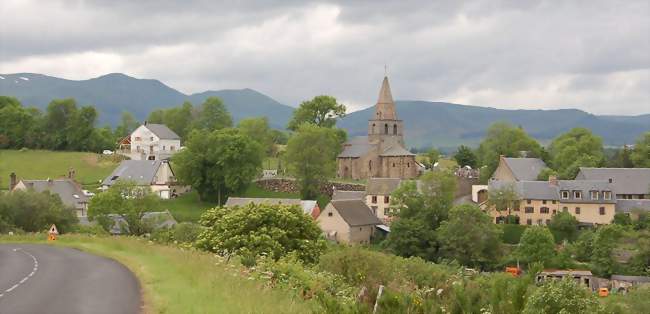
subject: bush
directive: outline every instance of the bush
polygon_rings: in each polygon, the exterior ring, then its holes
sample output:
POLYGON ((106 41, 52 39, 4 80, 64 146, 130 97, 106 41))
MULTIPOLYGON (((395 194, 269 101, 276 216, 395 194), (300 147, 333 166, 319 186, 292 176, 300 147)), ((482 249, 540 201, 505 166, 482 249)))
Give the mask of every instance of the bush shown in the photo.
POLYGON ((92 235, 109 235, 109 234, 101 225, 97 224, 84 225, 78 224, 73 228, 72 232, 76 233, 92 235))
POLYGON ((29 190, 27 191, 17 191, 10 193, 0 193, 0 216, 4 220, 5 228, 9 229, 11 226, 22 229, 27 232, 43 232, 49 229, 52 224, 56 225, 59 232, 62 233, 70 232, 78 221, 74 209, 69 208, 64 205, 57 194, 51 194, 48 192, 41 193, 29 190))
POLYGON ((201 226, 197 224, 188 222, 184 222, 174 226, 171 230, 173 234, 173 239, 179 242, 186 243, 191 243, 195 242, 202 230, 201 226))
POLYGON ((603 310, 595 296, 589 291, 571 278, 567 277, 561 280, 547 280, 541 287, 534 291, 528 299, 523 313, 537 314, 566 313, 578 314, 599 313, 603 310))
POLYGON ((519 244, 521 237, 528 226, 516 224, 502 224, 501 227, 503 231, 502 235, 502 239, 504 243, 511 244, 519 244))

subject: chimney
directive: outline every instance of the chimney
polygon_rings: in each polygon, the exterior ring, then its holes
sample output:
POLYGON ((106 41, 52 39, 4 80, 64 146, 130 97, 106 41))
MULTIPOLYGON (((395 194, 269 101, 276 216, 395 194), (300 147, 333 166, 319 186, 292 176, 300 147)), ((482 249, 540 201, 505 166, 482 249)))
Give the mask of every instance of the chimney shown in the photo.
POLYGON ((147 125, 147 121, 145 119, 144 123, 145 127, 147 125))
POLYGON ((548 179, 550 185, 557 186, 558 186, 558 183, 557 176, 553 175, 550 175, 548 179))
POLYGON ((12 172, 10 175, 10 181, 9 190, 12 191, 17 184, 17 178, 15 172, 12 172))

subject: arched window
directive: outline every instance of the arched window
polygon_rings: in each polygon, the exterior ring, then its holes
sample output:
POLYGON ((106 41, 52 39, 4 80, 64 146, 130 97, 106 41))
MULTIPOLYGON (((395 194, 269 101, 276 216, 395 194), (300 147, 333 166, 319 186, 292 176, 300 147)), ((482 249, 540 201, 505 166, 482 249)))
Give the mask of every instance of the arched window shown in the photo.
POLYGON ((393 126, 393 135, 397 135, 397 126, 395 123, 393 126))
POLYGON ((410 163, 411 162, 407 163, 407 167, 410 168, 410 163))
POLYGON ((388 129, 389 129, 387 124, 385 124, 385 134, 388 134, 388 129))
POLYGON ((369 170, 371 173, 372 169, 372 160, 369 160, 369 165, 368 163, 369 167, 369 170))
POLYGON ((395 167, 395 163, 392 163, 392 167, 395 167))
POLYGON ((374 134, 375 134, 375 129, 376 125, 374 122, 372 125, 372 129, 371 133, 374 134))

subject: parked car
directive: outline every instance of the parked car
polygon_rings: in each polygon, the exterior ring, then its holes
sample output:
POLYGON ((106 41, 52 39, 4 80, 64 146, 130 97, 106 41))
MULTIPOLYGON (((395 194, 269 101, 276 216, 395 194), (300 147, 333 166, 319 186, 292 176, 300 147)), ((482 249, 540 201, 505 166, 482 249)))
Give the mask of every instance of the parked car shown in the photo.
POLYGON ((102 153, 104 155, 113 155, 114 153, 113 151, 109 150, 103 150, 102 153))

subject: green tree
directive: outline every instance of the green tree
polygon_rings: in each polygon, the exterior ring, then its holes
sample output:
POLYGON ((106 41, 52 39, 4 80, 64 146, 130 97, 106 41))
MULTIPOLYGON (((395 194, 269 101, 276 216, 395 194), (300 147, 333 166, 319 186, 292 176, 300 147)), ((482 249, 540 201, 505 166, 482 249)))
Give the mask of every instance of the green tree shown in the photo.
POLYGON ((307 123, 300 126, 295 134, 290 138, 286 148, 286 159, 289 173, 293 175, 297 180, 301 190, 301 196, 305 199, 313 199, 318 195, 320 186, 328 181, 328 179, 335 175, 336 167, 336 156, 340 153, 341 147, 341 140, 338 134, 334 129, 321 127, 307 123))
POLYGON ((241 120, 238 124, 238 127, 242 133, 248 136, 252 139, 256 141, 262 148, 265 156, 269 156, 273 155, 274 151, 274 144, 270 128, 269 129, 268 119, 265 117, 260 117, 258 118, 249 118, 241 120))
POLYGON ((548 226, 550 230, 554 236, 556 243, 560 243, 566 240, 572 242, 577 239, 578 233, 578 220, 574 216, 567 212, 563 211, 553 216, 549 225, 548 226))
POLYGON ((584 262, 588 262, 591 260, 591 256, 594 248, 596 236, 595 232, 591 230, 585 230, 579 234, 578 238, 573 244, 573 249, 575 257, 578 261, 584 262))
POLYGON ((128 226, 122 226, 122 232, 135 235, 142 235, 153 231, 151 226, 142 221, 143 215, 147 212, 159 208, 160 198, 153 194, 148 186, 137 186, 134 182, 122 181, 118 181, 117 183, 104 192, 98 194, 90 200, 88 211, 88 216, 91 221, 97 221, 108 232, 113 225, 113 221, 109 215, 117 215, 123 218, 126 222, 128 226))
POLYGON ((488 128, 486 136, 481 143, 477 151, 481 166, 485 166, 481 170, 481 178, 482 182, 486 182, 498 166, 500 154, 509 157, 522 157, 521 152, 526 152, 526 157, 534 157, 546 159, 546 153, 539 143, 522 129, 506 123, 499 122, 493 124, 488 128))
POLYGON ((433 148, 432 148, 426 152, 425 155, 427 159, 426 164, 427 168, 433 169, 434 166, 438 161, 440 157, 440 153, 437 149, 433 148))
POLYGON ((406 257, 417 256, 430 261, 436 260, 440 255, 441 244, 438 238, 437 231, 443 221, 447 220, 449 211, 453 203, 456 186, 456 179, 453 174, 443 171, 434 171, 423 174, 418 184, 414 181, 405 181, 391 196, 391 207, 395 209, 395 220, 391 225, 391 232, 384 243, 385 247, 398 255, 406 257))
POLYGON ((469 166, 473 168, 476 168, 477 164, 477 158, 472 149, 467 146, 463 145, 462 145, 458 147, 457 151, 454 155, 453 157, 456 161, 460 167, 467 166, 469 166))
POLYGON ((612 223, 617 224, 623 226, 627 226, 632 225, 632 220, 629 214, 618 212, 620 213, 615 213, 612 223))
POLYGON ((556 176, 557 178, 558 173, 554 170, 550 168, 547 167, 547 168, 542 169, 538 175, 537 180, 540 181, 548 181, 550 176, 556 176))
POLYGON ((85 106, 75 111, 75 112, 68 122, 65 134, 66 149, 78 151, 90 150, 94 148, 93 135, 98 114, 96 110, 93 106, 85 106))
POLYGON ((593 242, 593 248, 591 256, 592 269, 597 275, 609 277, 616 270, 617 264, 613 257, 613 251, 617 244, 623 233, 623 227, 613 224, 611 225, 604 225, 597 228, 593 242))
POLYGON ((70 126, 70 121, 77 115, 77 105, 75 100, 71 98, 66 99, 54 99, 47 107, 44 124, 46 130, 49 130, 46 134, 46 142, 47 148, 54 150, 64 150, 68 147, 67 138, 68 127, 70 126))
MULTIPOLYGON (((135 118, 130 112, 124 111, 121 115, 120 123, 118 125, 115 130, 115 138, 119 139, 123 138, 129 135, 139 126, 139 122, 135 118)), ((156 123, 156 122, 149 121, 149 122, 156 123)))
POLYGON ((637 141, 633 150, 631 153, 630 158, 636 168, 650 168, 650 130, 641 135, 637 141))
POLYGON ((45 232, 52 224, 56 224, 59 232, 63 233, 71 231, 78 221, 74 209, 66 207, 62 202, 58 194, 52 194, 48 192, 22 191, 17 191, 10 193, 0 193, 0 220, 7 224, 17 227, 27 232, 45 232))
POLYGON ((0 148, 21 148, 27 145, 30 129, 35 123, 34 118, 20 103, 16 98, 4 96, 0 96, 0 148))
POLYGON ((316 263, 327 246, 321 236, 321 230, 311 217, 304 214, 299 206, 256 204, 252 203, 242 207, 236 206, 232 208, 218 207, 206 211, 202 216, 200 222, 206 229, 200 234, 196 243, 197 247, 226 256, 233 255, 241 256, 252 265, 254 258, 265 255, 276 260, 291 253, 296 254, 301 261, 308 263, 316 263))
POLYGON ((520 261, 529 265, 533 263, 540 263, 544 265, 549 265, 549 262, 555 257, 555 244, 553 236, 547 227, 536 226, 527 228, 521 238, 520 243, 515 252, 520 261))
POLYGON ((231 127, 233 123, 231 116, 221 99, 214 97, 209 97, 201 106, 196 115, 197 117, 192 123, 191 129, 201 129, 209 131, 213 131, 231 127))
POLYGON ((216 201, 221 204, 233 193, 243 192, 261 169, 262 157, 261 149, 258 143, 236 129, 223 129, 210 132, 203 130, 194 130, 190 135, 183 150, 173 156, 172 160, 176 168, 176 174, 179 181, 192 186, 198 193, 201 201, 216 201))
POLYGON ((457 261, 463 265, 485 268, 487 266, 495 263, 500 255, 501 232, 497 225, 493 223, 491 218, 478 207, 470 204, 466 204, 453 207, 449 213, 449 219, 441 223, 438 232, 438 237, 442 245, 442 256, 457 261))
POLYGON ((561 280, 548 280, 538 289, 534 290, 527 300, 523 313, 528 314, 564 314, 562 313, 582 314, 601 313, 603 310, 595 295, 579 283, 568 277, 561 280))
POLYGON ((553 168, 558 172, 560 179, 573 179, 579 171, 579 167, 597 167, 604 164, 604 154, 602 140, 601 138, 592 134, 591 131, 585 128, 575 128, 561 135, 554 139, 549 147, 552 158, 552 162, 553 168))
POLYGON ((487 203, 490 208, 493 208, 503 216, 503 212, 506 212, 506 216, 511 216, 511 211, 520 206, 521 197, 515 188, 514 184, 506 184, 502 186, 497 188, 493 188, 489 190, 487 203))
POLYGON ((313 98, 312 100, 304 101, 300 104, 299 108, 294 111, 293 116, 289 123, 287 128, 294 131, 298 130, 301 124, 308 123, 321 127, 330 128, 335 127, 337 118, 345 117, 346 112, 346 108, 344 104, 339 104, 335 98, 331 96, 321 95, 313 98))

